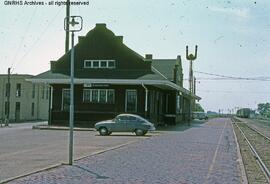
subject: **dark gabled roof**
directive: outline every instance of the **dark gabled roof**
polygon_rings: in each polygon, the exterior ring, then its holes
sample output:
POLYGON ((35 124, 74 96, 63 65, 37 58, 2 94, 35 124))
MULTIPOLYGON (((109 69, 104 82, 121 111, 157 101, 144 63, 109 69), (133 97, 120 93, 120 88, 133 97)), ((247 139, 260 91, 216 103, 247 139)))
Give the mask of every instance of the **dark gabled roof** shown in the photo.
POLYGON ((177 60, 178 59, 154 59, 150 60, 152 61, 152 66, 155 68, 161 73, 168 78, 168 80, 172 81, 173 79, 173 71, 175 64, 176 66, 177 60))
MULTIPOLYGON (((123 43, 123 36, 117 36, 110 30, 106 26, 106 24, 95 24, 97 25, 84 36, 79 36, 79 41, 74 48, 75 52, 74 56, 75 64, 74 62, 75 71, 75 75, 81 69, 83 69, 85 59, 86 60, 113 60, 117 61, 115 70, 113 70, 117 72, 118 69, 148 70, 150 71, 151 63, 145 61, 143 57, 128 47, 123 43)), ((70 68, 70 57, 71 51, 65 54, 56 61, 51 62, 51 71, 58 73, 63 73, 63 74, 67 73, 70 68)), ((85 75, 90 74, 85 72, 85 75)), ((91 70, 85 70, 89 72, 91 70)))

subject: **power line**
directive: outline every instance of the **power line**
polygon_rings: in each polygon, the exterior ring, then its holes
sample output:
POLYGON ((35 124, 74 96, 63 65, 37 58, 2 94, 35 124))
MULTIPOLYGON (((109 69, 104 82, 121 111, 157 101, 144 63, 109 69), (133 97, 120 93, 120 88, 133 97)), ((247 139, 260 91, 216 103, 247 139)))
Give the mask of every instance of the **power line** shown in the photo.
POLYGON ((21 48, 28 32, 31 25, 32 21, 35 16, 37 8, 37 6, 36 6, 32 15, 31 16, 29 21, 27 25, 26 24, 26 28, 23 34, 23 36, 16 51, 12 62, 11 67, 12 68, 14 63, 21 48))
MULTIPOLYGON (((21 58, 18 63, 17 61, 16 64, 21 63, 21 62, 29 53, 32 49, 32 48, 36 46, 36 45, 44 36, 48 30, 48 28, 51 24, 52 25, 56 18, 63 9, 59 9, 59 10, 55 15, 48 23, 46 26, 46 27, 40 35, 28 50, 21 58)), ((12 71, 13 72, 16 67, 15 63, 12 71)))
POLYGON ((229 91, 229 90, 227 91, 223 90, 225 91, 221 90, 197 90, 198 92, 209 93, 241 93, 248 94, 246 93, 251 94, 269 94, 270 92, 266 92, 260 91, 262 92, 257 91, 259 92, 253 91, 229 91))
POLYGON ((198 78, 198 79, 202 80, 206 79, 207 80, 242 80, 259 81, 270 81, 270 79, 267 78, 270 78, 270 77, 265 76, 263 77, 264 76, 256 77, 240 77, 232 76, 217 74, 205 72, 199 71, 195 71, 193 72, 197 73, 213 76, 220 77, 218 78, 200 78, 202 79, 198 78))

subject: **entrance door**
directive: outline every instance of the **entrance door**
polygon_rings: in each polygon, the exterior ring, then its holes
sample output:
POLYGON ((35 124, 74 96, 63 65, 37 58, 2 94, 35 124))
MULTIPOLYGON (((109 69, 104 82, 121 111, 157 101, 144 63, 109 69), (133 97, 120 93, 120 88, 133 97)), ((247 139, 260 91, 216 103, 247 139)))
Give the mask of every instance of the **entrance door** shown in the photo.
POLYGON ((20 102, 16 102, 15 109, 15 120, 17 123, 20 119, 20 102))
POLYGON ((137 112, 137 91, 135 90, 126 90, 125 105, 125 111, 128 112, 137 112))

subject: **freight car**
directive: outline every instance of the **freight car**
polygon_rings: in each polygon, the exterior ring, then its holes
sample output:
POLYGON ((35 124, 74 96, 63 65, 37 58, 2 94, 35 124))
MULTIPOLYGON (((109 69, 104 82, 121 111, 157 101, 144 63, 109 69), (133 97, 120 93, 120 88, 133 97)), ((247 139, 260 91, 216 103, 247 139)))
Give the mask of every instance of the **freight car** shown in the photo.
POLYGON ((237 114, 236 112, 237 117, 246 118, 250 118, 250 116, 252 112, 252 110, 248 108, 244 108, 237 110, 237 114))

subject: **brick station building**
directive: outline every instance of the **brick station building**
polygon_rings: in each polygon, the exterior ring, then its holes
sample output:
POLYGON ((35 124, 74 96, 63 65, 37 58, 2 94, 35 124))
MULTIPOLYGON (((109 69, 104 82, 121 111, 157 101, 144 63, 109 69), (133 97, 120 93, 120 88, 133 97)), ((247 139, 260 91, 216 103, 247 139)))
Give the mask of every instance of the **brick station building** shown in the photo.
MULTIPOLYGON (((183 78, 181 58, 178 56, 174 59, 153 59, 152 55, 148 54, 144 57, 127 47, 123 42, 123 36, 116 36, 111 30, 107 29, 106 24, 96 24, 95 28, 91 30, 84 36, 79 36, 79 42, 75 46, 74 83, 75 81, 74 94, 74 110, 75 126, 92 126, 95 122, 112 118, 121 113, 131 113, 140 115, 156 124, 168 123, 173 124, 186 120, 190 117, 190 104, 193 99, 199 100, 201 98, 192 94, 183 87, 183 78)), ((30 79, 33 83, 46 83, 51 86, 50 111, 50 123, 54 125, 67 125, 69 121, 70 73, 70 55, 70 51, 55 61, 51 61, 51 69, 30 79)))

